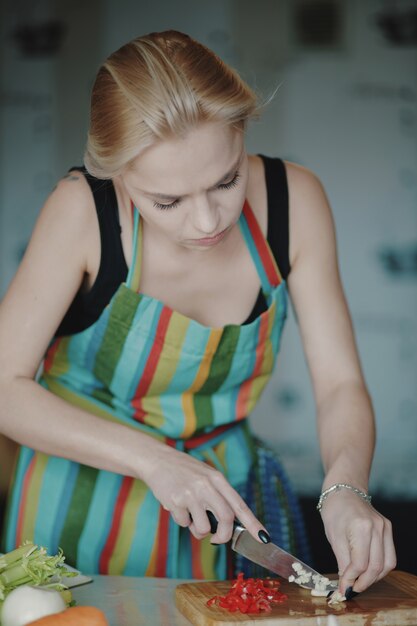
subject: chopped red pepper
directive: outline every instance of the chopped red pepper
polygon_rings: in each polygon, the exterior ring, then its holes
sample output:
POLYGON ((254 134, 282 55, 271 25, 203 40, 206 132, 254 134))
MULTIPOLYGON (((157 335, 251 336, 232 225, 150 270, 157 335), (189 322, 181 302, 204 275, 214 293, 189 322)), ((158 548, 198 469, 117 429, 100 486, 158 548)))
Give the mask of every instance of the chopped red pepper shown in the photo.
POLYGON ((254 614, 262 612, 270 612, 273 604, 283 603, 288 596, 279 591, 280 583, 274 579, 257 579, 251 578, 244 580, 244 573, 239 573, 237 579, 235 579, 229 592, 223 596, 214 596, 207 601, 207 606, 211 606, 216 605, 226 609, 231 612, 241 611, 241 613, 254 614))

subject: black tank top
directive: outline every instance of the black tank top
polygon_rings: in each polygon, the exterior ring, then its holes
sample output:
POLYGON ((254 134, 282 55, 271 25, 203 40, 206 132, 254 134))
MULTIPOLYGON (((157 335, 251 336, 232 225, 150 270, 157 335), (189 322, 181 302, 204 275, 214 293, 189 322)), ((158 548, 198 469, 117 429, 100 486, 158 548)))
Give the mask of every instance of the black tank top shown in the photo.
MULTIPOLYGON (((123 252, 116 194, 111 180, 100 180, 90 175, 84 167, 74 167, 69 171, 78 170, 83 172, 92 191, 95 202, 100 232, 101 246, 101 259, 97 277, 89 292, 78 292, 63 319, 56 332, 56 336, 71 335, 86 329, 96 321, 120 285, 127 277, 128 269, 123 252)), ((283 278, 286 279, 290 271, 289 252, 288 188, 285 166, 281 159, 260 155, 263 161, 267 191, 268 213, 267 239, 283 278)), ((244 324, 250 323, 268 307, 261 289, 254 307, 244 324)))

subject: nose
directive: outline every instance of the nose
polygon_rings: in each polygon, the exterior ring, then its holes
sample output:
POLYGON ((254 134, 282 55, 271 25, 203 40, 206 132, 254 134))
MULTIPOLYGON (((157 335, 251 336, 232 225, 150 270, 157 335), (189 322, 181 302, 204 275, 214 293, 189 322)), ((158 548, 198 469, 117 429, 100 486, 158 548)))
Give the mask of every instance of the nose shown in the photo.
POLYGON ((220 216, 219 211, 216 205, 212 204, 207 196, 197 199, 192 209, 193 221, 194 227, 205 236, 209 236, 217 234, 220 220, 220 216))

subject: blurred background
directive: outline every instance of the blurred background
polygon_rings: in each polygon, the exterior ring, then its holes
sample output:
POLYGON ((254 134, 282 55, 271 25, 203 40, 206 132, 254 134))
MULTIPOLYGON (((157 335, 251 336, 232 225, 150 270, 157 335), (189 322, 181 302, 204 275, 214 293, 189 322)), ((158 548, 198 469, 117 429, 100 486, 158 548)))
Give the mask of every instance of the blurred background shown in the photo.
MULTIPOLYGON (((326 189, 335 215, 341 272, 351 311, 364 370, 376 412, 378 439, 370 487, 376 506, 393 520, 401 569, 417 573, 417 543, 414 536, 417 511, 417 0, 248 0, 175 0, 0 0, 0 296, 4 294, 23 253, 39 210, 55 183, 73 165, 81 164, 88 125, 90 91, 97 69, 106 56, 128 40, 151 31, 173 28, 185 31, 213 49, 267 99, 277 89, 261 120, 253 123, 248 132, 248 150, 301 163, 318 174, 326 189)), ((251 419, 256 432, 270 443, 279 454, 302 501, 317 567, 332 572, 335 566, 315 506, 323 477, 315 431, 315 412, 310 382, 294 316, 290 312, 276 373, 251 419)), ((4 442, 1 451, 4 484, 12 451, 4 442)))

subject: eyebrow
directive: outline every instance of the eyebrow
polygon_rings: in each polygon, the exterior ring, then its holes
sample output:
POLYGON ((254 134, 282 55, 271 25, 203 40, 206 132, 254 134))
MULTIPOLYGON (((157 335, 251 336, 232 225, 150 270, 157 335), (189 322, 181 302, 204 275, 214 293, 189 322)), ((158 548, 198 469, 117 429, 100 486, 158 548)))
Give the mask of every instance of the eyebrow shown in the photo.
MULTIPOLYGON (((237 160, 224 176, 208 189, 209 192, 214 189, 224 182, 237 172, 237 170, 241 162, 243 155, 243 149, 240 155, 237 160)), ((142 193, 147 196, 150 196, 165 200, 170 200, 179 199, 183 197, 179 195, 173 195, 156 192, 142 190, 142 193)))

